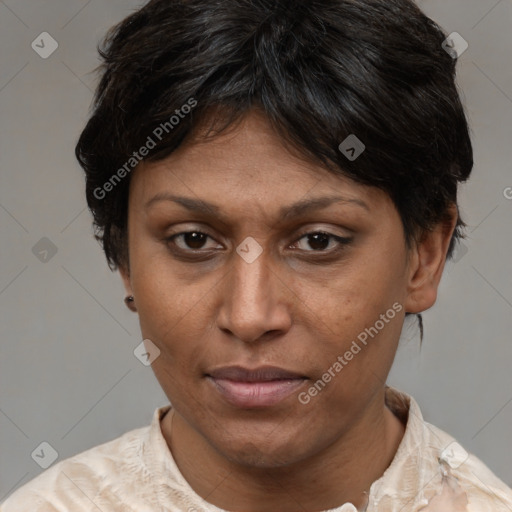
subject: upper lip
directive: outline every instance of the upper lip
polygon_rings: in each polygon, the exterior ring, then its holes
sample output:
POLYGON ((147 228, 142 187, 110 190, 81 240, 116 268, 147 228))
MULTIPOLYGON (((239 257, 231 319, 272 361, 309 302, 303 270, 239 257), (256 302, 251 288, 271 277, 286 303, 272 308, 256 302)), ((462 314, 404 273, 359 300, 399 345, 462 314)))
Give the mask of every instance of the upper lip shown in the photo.
POLYGON ((216 379, 224 379, 242 382, 257 382, 288 379, 296 379, 305 378, 304 376, 298 373, 283 369, 278 367, 268 366, 263 366, 253 369, 249 369, 239 366, 231 366, 227 367, 222 367, 209 372, 207 375, 216 379))

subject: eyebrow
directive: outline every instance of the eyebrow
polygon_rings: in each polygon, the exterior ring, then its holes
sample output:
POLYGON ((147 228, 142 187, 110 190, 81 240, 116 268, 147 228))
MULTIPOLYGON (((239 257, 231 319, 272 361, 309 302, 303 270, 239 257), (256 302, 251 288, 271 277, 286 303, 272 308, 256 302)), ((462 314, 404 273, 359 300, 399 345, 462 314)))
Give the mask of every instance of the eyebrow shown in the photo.
MULTIPOLYGON (((353 204, 369 211, 371 210, 366 203, 360 199, 341 197, 343 196, 323 196, 315 198, 302 200, 290 205, 287 205, 280 208, 279 215, 283 220, 309 212, 327 207, 335 203, 342 203, 353 204)), ((157 194, 150 199, 144 206, 146 210, 156 203, 164 201, 170 201, 179 204, 190 211, 213 215, 214 214, 222 218, 228 220, 221 213, 219 206, 204 200, 170 194, 163 192, 157 194)))

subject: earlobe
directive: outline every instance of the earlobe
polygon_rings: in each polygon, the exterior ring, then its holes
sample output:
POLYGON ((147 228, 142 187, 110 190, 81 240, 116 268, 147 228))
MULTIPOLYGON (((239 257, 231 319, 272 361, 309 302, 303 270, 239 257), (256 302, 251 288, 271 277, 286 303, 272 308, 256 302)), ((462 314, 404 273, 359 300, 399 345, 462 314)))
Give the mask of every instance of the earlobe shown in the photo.
POLYGON ((135 301, 132 290, 130 274, 128 270, 122 267, 119 267, 119 271, 126 291, 127 295, 124 300, 127 307, 133 312, 137 312, 137 309, 135 305, 135 301))
POLYGON ((126 306, 133 312, 137 312, 137 308, 136 308, 133 295, 132 295, 125 297, 124 301, 125 301, 126 306))
POLYGON ((413 313, 419 313, 428 309, 433 306, 437 298, 437 292, 446 261, 446 256, 458 217, 457 207, 453 204, 449 209, 447 219, 442 221, 431 230, 424 233, 419 241, 415 243, 409 263, 410 270, 407 294, 405 305, 406 312, 413 313))

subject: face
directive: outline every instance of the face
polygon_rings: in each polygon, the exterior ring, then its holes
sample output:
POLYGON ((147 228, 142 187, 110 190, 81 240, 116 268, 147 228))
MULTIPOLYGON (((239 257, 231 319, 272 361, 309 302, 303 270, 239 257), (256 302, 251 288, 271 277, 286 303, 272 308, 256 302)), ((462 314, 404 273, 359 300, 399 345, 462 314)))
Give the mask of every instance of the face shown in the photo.
POLYGON ((361 186, 289 153, 261 115, 252 112, 234 129, 206 142, 191 141, 163 161, 143 164, 132 175, 129 204, 129 273, 123 273, 126 287, 135 297, 143 337, 156 345, 161 352, 152 365, 158 380, 177 413, 221 455, 238 463, 277 466, 299 461, 320 452, 353 428, 381 393, 395 353, 406 309, 410 312, 411 277, 416 258, 408 259, 401 220, 390 198, 377 188, 361 186), (293 373, 271 383, 235 382, 218 372, 229 366, 253 370, 267 365, 293 373))

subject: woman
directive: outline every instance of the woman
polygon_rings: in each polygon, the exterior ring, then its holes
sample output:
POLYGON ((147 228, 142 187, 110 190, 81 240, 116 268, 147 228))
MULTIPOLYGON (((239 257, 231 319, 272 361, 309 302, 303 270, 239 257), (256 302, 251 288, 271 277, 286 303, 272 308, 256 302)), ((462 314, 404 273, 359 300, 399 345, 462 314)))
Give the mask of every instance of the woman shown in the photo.
POLYGON ((303 2, 227 0, 221 2, 153 0, 110 31, 100 52, 104 60, 94 111, 75 149, 86 176, 87 200, 110 267, 119 270, 127 292, 126 303, 139 317, 146 358, 172 405, 156 409, 152 424, 54 465, 8 498, 0 511, 242 511, 246 512, 383 511, 512 511, 512 491, 452 437, 424 421, 415 399, 385 385, 406 315, 419 315, 435 303, 442 271, 465 227, 457 208, 457 185, 468 179, 474 162, 467 123, 454 81, 456 58, 443 48, 446 35, 409 0, 351 0, 303 2))

